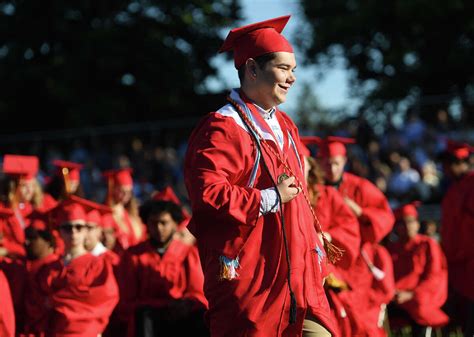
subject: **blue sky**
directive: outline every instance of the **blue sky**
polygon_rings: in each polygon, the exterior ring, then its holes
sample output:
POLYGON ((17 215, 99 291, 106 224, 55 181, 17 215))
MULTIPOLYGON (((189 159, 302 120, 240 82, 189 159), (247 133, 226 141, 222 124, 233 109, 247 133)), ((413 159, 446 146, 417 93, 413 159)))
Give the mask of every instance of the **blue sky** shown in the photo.
MULTIPOLYGON (((288 95, 287 101, 280 107, 291 114, 296 106, 296 102, 302 82, 309 82, 314 81, 314 91, 320 102, 323 107, 336 108, 352 105, 355 101, 349 98, 348 85, 348 73, 341 64, 332 68, 322 69, 325 75, 322 79, 317 77, 315 67, 304 67, 300 64, 296 72, 297 78, 297 82, 288 95)), ((299 2, 296 0, 241 0, 243 8, 243 20, 239 25, 244 25, 280 16, 291 14, 292 16, 283 33, 291 43, 293 38, 302 22, 300 12, 299 2)), ((226 60, 222 55, 216 57, 213 61, 221 70, 219 76, 224 82, 224 87, 228 89, 239 86, 238 76, 232 62, 226 60)), ((221 82, 211 79, 207 83, 210 90, 220 90, 222 86, 221 82)), ((296 50, 297 61, 301 58, 300 51, 296 50)), ((223 38, 227 35, 229 28, 223 32, 223 38)))

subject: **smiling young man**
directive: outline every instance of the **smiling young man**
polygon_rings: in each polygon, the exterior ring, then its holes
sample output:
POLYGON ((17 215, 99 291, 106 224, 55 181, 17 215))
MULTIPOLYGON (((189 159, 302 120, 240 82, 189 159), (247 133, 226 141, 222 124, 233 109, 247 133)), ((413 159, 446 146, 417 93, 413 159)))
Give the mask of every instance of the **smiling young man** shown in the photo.
POLYGON ((212 336, 331 336, 333 324, 329 315, 329 306, 322 286, 326 271, 326 256, 314 226, 310 207, 301 192, 305 188, 304 165, 297 128, 290 118, 276 107, 286 100, 287 93, 295 82, 296 61, 291 44, 280 34, 289 19, 285 16, 231 30, 220 51, 233 51, 235 66, 239 74, 241 87, 232 91, 228 97, 229 103, 218 110, 207 115, 196 128, 190 138, 185 163, 185 180, 192 206, 193 217, 188 228, 196 235, 205 278, 204 290, 209 303, 207 318, 212 336))

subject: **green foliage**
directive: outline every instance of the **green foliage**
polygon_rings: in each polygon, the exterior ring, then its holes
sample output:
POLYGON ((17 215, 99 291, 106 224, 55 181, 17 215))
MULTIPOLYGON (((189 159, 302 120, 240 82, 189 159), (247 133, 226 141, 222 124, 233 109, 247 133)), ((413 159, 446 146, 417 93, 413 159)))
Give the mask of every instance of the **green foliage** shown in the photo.
POLYGON ((237 0, 200 0, 72 1, 48 0, 44 1, 22 0, 0 2, 0 72, 2 79, 0 86, 0 120, 3 130, 13 130, 20 125, 14 122, 23 122, 22 128, 32 129, 106 124, 130 121, 141 121, 167 117, 188 116, 197 113, 196 89, 207 77, 216 73, 210 62, 222 42, 219 32, 223 28, 233 24, 239 17, 240 7, 237 0), (31 119, 24 119, 26 113, 34 115, 31 119))
POLYGON ((351 86, 353 96, 365 97, 364 111, 377 114, 392 113, 399 109, 402 101, 409 105, 419 106, 427 119, 434 114, 433 109, 447 105, 454 98, 459 98, 466 109, 471 109, 473 104, 472 95, 474 88, 474 64, 471 59, 474 52, 474 2, 467 0, 408 0, 377 1, 341 0, 325 1, 301 0, 302 6, 308 25, 308 34, 299 34, 300 38, 299 43, 304 49, 309 62, 316 62, 320 64, 330 63, 337 56, 342 56, 353 75, 351 86))

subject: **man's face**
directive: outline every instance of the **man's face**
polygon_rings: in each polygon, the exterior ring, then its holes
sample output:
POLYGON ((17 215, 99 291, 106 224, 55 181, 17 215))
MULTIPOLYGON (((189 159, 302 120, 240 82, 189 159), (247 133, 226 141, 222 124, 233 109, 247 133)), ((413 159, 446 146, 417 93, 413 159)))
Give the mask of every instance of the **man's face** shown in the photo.
POLYGON ((101 241, 102 235, 102 231, 101 227, 94 223, 88 223, 87 226, 87 230, 85 240, 85 248, 89 251, 95 248, 96 245, 101 241))
POLYGON ((168 242, 176 231, 177 227, 177 223, 173 219, 170 213, 166 212, 163 212, 159 214, 153 214, 149 217, 147 222, 147 226, 149 230, 150 237, 154 240, 159 243, 164 243, 168 242))
POLYGON ((258 104, 262 105, 262 108, 269 109, 285 102, 287 93, 295 81, 296 79, 294 72, 296 65, 295 57, 293 53, 285 52, 277 52, 275 58, 265 64, 263 68, 256 67, 256 81, 255 85, 256 95, 255 97, 258 104))
POLYGON ((341 179, 347 159, 345 156, 339 155, 338 156, 328 157, 323 158, 322 163, 325 173, 325 175, 329 182, 333 183, 337 182, 341 179))
POLYGON ((105 247, 110 250, 113 250, 115 247, 117 239, 116 237, 115 230, 112 228, 106 228, 103 230, 103 234, 102 241, 105 247))
POLYGON ((66 223, 60 226, 60 234, 64 242, 67 251, 73 248, 84 247, 84 243, 87 233, 87 227, 84 221, 74 221, 76 222, 66 223))
POLYGON ((448 169, 454 178, 458 178, 463 176, 463 175, 469 171, 469 164, 466 162, 468 161, 460 160, 459 161, 455 161, 449 164, 448 169))
POLYGON ((410 239, 414 237, 418 234, 420 228, 420 224, 417 218, 413 216, 405 216, 403 219, 398 221, 397 224, 397 232, 399 236, 403 238, 410 239))
POLYGON ((35 232, 31 231, 26 233, 25 244, 26 251, 27 253, 27 257, 32 260, 38 259, 42 256, 46 255, 46 253, 52 250, 50 243, 45 240, 35 232))

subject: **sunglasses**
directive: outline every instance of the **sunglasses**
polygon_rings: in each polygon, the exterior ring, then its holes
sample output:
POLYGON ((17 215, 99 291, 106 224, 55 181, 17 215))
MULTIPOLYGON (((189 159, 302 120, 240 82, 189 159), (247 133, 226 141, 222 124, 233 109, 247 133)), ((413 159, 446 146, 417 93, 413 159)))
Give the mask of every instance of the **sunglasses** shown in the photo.
POLYGON ((60 226, 60 229, 65 232, 70 233, 74 232, 72 231, 74 230, 78 232, 82 231, 83 229, 87 228, 87 225, 83 224, 79 224, 69 223, 70 224, 65 224, 60 226))

